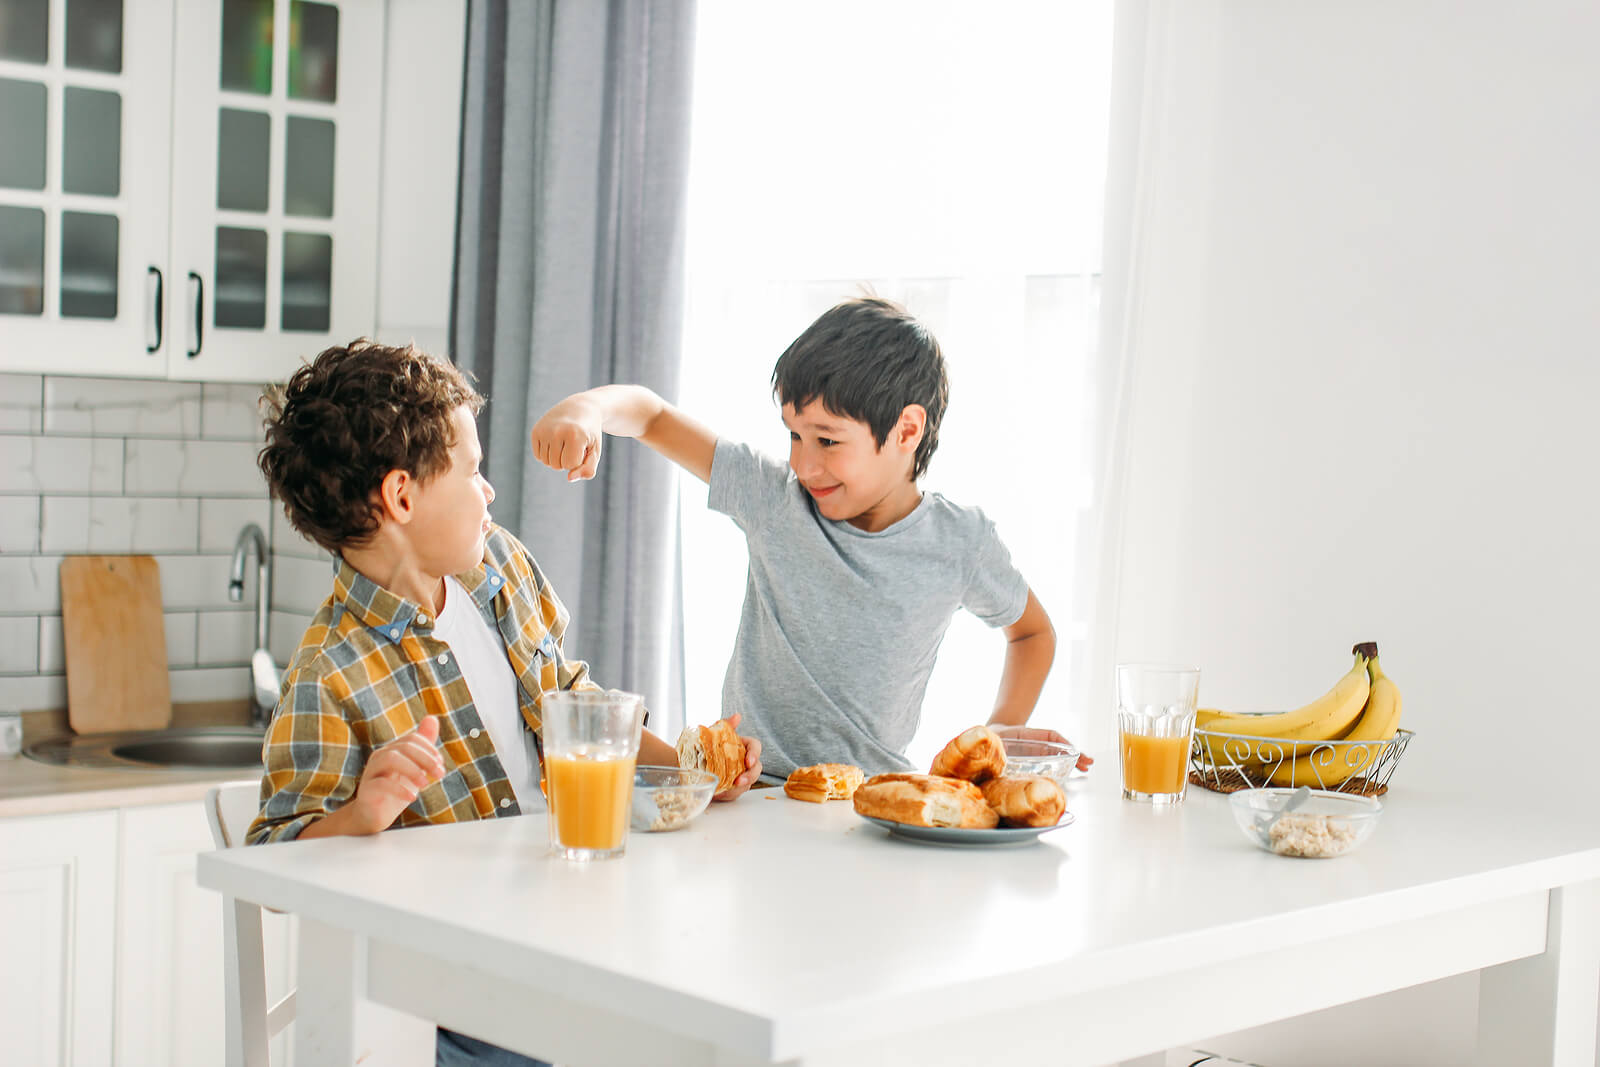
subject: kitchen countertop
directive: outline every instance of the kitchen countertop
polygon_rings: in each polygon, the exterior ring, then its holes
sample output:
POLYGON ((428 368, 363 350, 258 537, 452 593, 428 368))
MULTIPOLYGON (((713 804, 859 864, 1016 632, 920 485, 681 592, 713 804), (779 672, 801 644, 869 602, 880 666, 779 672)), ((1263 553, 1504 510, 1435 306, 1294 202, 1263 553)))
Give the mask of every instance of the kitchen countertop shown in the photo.
MULTIPOLYGON (((205 770, 93 768, 47 764, 21 755, 10 759, 0 759, 0 818, 44 815, 200 800, 211 786, 228 781, 259 780, 259 776, 244 768, 218 768, 205 770)), ((178 705, 174 709, 172 726, 239 725, 248 721, 243 702, 221 702, 209 704, 178 705)), ((24 713, 24 744, 70 731, 65 710, 24 713)))

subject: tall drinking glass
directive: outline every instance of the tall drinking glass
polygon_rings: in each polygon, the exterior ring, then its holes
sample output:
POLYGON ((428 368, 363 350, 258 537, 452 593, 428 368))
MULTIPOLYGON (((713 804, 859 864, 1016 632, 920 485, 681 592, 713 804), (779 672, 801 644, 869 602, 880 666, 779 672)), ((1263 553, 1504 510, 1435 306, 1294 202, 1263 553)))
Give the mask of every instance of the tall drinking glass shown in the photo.
POLYGON ((584 861, 617 857, 624 854, 634 774, 644 714, 643 698, 633 693, 594 690, 549 692, 542 699, 542 735, 549 816, 549 834, 552 851, 566 859, 584 861))
POLYGON ((1197 707, 1199 668, 1165 664, 1130 663, 1116 666, 1116 685, 1121 775, 1124 798, 1161 805, 1181 802, 1186 796, 1188 762, 1197 707))

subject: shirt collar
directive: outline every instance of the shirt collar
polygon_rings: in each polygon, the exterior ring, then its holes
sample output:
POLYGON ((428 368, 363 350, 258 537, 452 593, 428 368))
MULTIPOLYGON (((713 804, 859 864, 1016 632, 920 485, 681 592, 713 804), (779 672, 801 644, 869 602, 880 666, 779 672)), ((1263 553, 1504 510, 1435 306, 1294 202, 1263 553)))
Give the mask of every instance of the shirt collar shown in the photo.
MULTIPOLYGON (((391 643, 398 643, 409 627, 415 626, 431 629, 436 621, 430 612, 425 612, 421 605, 393 593, 374 582, 341 558, 336 558, 333 599, 339 608, 352 614, 359 622, 380 634, 391 643)), ((478 566, 469 571, 454 576, 481 609, 487 609, 497 594, 505 588, 505 577, 486 557, 478 566)))

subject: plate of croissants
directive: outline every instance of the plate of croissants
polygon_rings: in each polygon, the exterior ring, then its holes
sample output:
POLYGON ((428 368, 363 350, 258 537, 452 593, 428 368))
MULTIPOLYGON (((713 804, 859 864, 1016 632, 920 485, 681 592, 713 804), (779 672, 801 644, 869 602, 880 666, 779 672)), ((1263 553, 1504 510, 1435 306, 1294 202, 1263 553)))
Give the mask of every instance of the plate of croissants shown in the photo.
POLYGON ((893 772, 865 778, 858 767, 840 764, 823 764, 796 769, 784 787, 790 797, 819 803, 831 799, 850 799, 859 816, 901 837, 947 845, 997 845, 1033 843, 1041 834, 1070 825, 1074 816, 1066 811, 1066 795, 1058 783, 1042 775, 1006 773, 1005 747, 999 735, 984 725, 965 730, 939 750, 928 773, 893 772))

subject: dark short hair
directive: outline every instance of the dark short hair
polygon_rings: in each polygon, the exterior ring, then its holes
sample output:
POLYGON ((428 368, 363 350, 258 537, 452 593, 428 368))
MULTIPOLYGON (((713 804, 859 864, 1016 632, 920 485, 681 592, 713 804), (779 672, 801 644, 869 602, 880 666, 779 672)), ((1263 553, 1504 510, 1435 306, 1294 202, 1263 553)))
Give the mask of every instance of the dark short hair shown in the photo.
POLYGON ((378 529, 381 510, 376 494, 389 471, 404 470, 424 482, 449 468, 451 448, 456 444, 451 412, 464 403, 476 415, 485 402, 456 367, 410 346, 386 346, 361 337, 347 345, 327 348, 293 374, 286 384, 270 385, 263 395, 265 444, 256 459, 273 495, 282 502, 287 519, 296 530, 330 552, 367 541, 378 529))
POLYGON ((800 410, 818 398, 830 413, 867 423, 881 449, 906 406, 917 403, 927 411, 924 431, 914 456, 912 480, 922 477, 937 446, 938 432, 949 398, 948 374, 940 346, 928 328, 897 303, 877 297, 860 297, 835 305, 811 324, 781 355, 772 374, 772 385, 781 403, 800 410))

